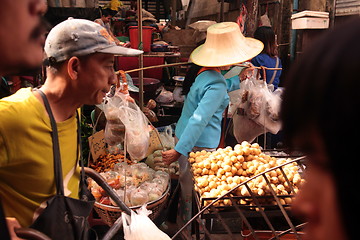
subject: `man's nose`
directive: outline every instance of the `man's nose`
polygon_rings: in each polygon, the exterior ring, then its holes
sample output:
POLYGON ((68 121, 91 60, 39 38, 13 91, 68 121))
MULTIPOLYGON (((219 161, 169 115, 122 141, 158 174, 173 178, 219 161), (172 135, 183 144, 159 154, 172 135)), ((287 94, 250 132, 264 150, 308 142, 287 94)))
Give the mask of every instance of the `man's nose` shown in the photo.
POLYGON ((118 75, 114 73, 110 76, 109 80, 109 84, 112 85, 116 84, 118 80, 118 75))

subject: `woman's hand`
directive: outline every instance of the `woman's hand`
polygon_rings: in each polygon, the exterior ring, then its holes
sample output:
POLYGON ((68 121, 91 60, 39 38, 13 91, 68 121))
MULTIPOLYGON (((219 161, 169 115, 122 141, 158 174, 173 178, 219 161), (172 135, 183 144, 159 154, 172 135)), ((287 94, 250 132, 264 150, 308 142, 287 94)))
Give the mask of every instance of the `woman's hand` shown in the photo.
POLYGON ((240 81, 244 81, 245 80, 251 76, 253 75, 255 69, 253 64, 249 62, 248 64, 247 62, 248 67, 244 68, 240 73, 239 75, 240 81))
POLYGON ((178 160, 178 158, 182 155, 175 150, 176 149, 172 149, 167 151, 162 152, 162 155, 163 161, 166 165, 170 165, 173 161, 174 162, 178 160))

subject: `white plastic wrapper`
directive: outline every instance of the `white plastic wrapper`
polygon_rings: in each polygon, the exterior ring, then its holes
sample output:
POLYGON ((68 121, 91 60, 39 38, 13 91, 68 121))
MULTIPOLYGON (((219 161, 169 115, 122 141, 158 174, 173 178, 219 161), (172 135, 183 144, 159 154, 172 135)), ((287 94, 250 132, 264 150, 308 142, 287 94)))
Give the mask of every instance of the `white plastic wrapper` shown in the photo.
POLYGON ((130 216, 124 213, 121 215, 123 222, 124 236, 125 240, 148 240, 149 238, 159 240, 170 240, 171 238, 163 232, 157 228, 155 224, 150 220, 148 215, 152 212, 146 209, 146 205, 143 205, 136 213, 132 211, 130 216))

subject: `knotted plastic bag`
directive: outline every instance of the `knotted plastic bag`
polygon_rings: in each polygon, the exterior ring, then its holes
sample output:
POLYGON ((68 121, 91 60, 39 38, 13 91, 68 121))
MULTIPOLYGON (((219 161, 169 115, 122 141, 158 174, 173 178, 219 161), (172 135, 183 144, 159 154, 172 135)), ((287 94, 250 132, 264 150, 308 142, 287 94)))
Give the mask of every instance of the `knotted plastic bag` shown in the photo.
POLYGON ((136 212, 132 211, 130 216, 124 213, 121 215, 123 222, 124 236, 125 240, 148 240, 149 238, 159 240, 170 240, 171 238, 163 232, 157 228, 157 226, 150 220, 148 215, 152 212, 146 209, 146 205, 144 205, 136 212))
POLYGON ((119 83, 113 96, 107 96, 104 105, 104 112, 107 119, 107 124, 105 134, 105 139, 109 145, 113 145, 121 143, 124 141, 124 147, 129 154, 132 160, 140 160, 146 157, 149 144, 149 133, 150 129, 147 118, 135 102, 129 95, 126 81, 126 77, 124 77, 123 84, 119 83))
POLYGON ((247 141, 251 142, 258 136, 267 132, 275 134, 281 129, 281 123, 279 116, 281 102, 281 98, 279 94, 270 90, 265 81, 258 80, 255 73, 251 78, 241 82, 240 87, 239 95, 235 96, 231 96, 235 105, 231 108, 236 110, 233 116, 234 128, 234 135, 238 142, 247 141))

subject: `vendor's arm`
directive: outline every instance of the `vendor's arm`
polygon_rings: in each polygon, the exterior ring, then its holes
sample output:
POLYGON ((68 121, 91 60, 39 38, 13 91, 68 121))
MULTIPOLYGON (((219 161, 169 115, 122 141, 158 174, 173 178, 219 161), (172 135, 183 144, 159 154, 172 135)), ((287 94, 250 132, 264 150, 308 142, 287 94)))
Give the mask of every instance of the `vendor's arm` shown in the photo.
POLYGON ((202 135, 205 128, 215 113, 219 108, 222 103, 224 98, 227 93, 227 89, 225 81, 222 79, 217 79, 211 82, 207 87, 206 91, 203 96, 199 103, 197 108, 192 115, 189 120, 178 142, 175 147, 175 150, 185 156, 188 156, 188 154, 193 148, 201 135, 202 135))
POLYGON ((240 79, 239 75, 236 75, 230 78, 226 79, 227 85, 227 91, 230 92, 240 89, 240 79))

